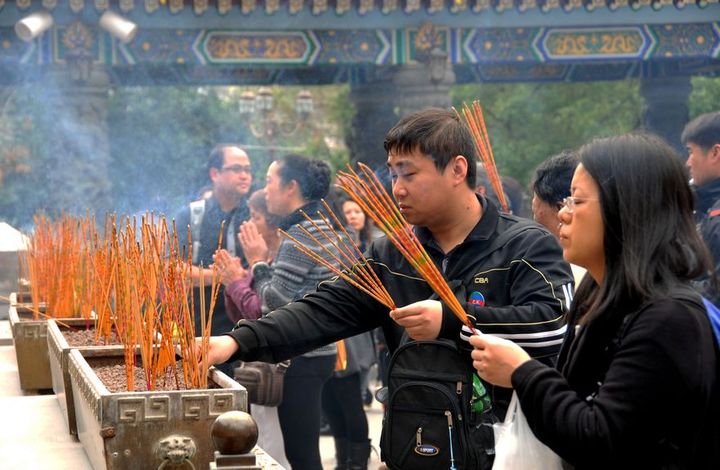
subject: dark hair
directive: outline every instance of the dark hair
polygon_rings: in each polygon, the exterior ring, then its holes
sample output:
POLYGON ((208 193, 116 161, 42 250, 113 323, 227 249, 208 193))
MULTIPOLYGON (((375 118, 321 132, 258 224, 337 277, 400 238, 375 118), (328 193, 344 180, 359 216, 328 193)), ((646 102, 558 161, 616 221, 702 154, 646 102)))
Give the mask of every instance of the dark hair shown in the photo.
POLYGON ((576 294, 571 315, 576 311, 589 313, 588 319, 602 315, 616 319, 614 313, 631 311, 649 299, 665 298, 672 286, 697 277, 709 268, 707 251, 697 232, 693 218, 693 197, 682 160, 670 146, 655 135, 633 133, 619 136, 593 140, 578 150, 580 163, 599 186, 600 204, 604 230, 605 277, 599 287, 590 276, 586 276, 576 294))
POLYGON ((430 156, 439 170, 443 171, 454 157, 461 155, 467 160, 467 168, 466 183, 471 189, 475 189, 477 153, 474 141, 468 128, 455 113, 439 108, 430 108, 402 118, 394 127, 387 132, 383 145, 386 152, 393 151, 403 153, 409 153, 418 150, 423 153, 430 156))
POLYGON ((267 206, 265 192, 264 188, 262 188, 253 192, 248 199, 247 203, 249 207, 262 213, 266 221, 267 225, 277 228, 282 217, 269 213, 267 206))
MULTIPOLYGON (((330 203, 332 209, 338 216, 345 226, 348 226, 347 218, 345 217, 343 207, 346 202, 356 202, 342 190, 338 190, 336 191, 331 191, 332 197, 329 199, 333 202, 330 203)), ((360 209, 365 215, 365 222, 363 227, 357 235, 361 247, 367 246, 372 241, 373 229, 373 222, 370 216, 360 207, 360 209)))
POLYGON ((681 139, 683 144, 692 143, 699 146, 704 150, 709 150, 714 144, 720 144, 720 111, 703 114, 697 117, 687 124, 682 132, 681 139))
POLYGON ((279 166, 278 171, 282 184, 285 185, 294 180, 298 183, 302 197, 307 201, 323 199, 329 191, 331 178, 331 171, 329 166, 325 161, 310 159, 306 157, 294 154, 289 154, 275 159, 279 166))
POLYGON ((207 167, 208 174, 211 168, 222 169, 225 162, 225 149, 235 147, 242 149, 239 145, 231 143, 222 143, 216 145, 212 150, 208 158, 207 167))
POLYGON ((531 188, 534 194, 540 199, 550 205, 561 205, 564 198, 570 196, 570 188, 573 175, 578 163, 578 158, 576 153, 570 150, 564 150, 558 154, 550 157, 541 163, 536 169, 531 184, 531 188))

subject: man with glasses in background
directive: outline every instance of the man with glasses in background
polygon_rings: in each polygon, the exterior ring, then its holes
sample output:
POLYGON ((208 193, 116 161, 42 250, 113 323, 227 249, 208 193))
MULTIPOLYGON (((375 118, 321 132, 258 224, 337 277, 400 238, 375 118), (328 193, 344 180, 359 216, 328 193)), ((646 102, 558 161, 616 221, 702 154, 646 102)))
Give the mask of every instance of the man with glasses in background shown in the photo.
MULTIPOLYGON (((237 235, 241 224, 251 217, 247 201, 253 183, 250 159, 245 151, 236 144, 219 144, 212 151, 208 159, 207 170, 212 189, 211 196, 192 202, 183 208, 175 217, 180 247, 192 253, 192 278, 195 286, 194 291, 196 334, 200 335, 199 324, 199 306, 200 287, 205 289, 206 306, 210 303, 212 271, 209 267, 213 261, 213 256, 218 248, 218 242, 222 228, 222 241, 220 247, 242 260, 243 266, 247 266, 237 235), (192 243, 188 243, 188 232, 191 233, 192 243)), ((225 311, 223 287, 221 286, 213 312, 212 323, 212 335, 220 334, 232 329, 234 324, 225 311)), ((232 366, 223 363, 220 369, 232 376, 232 366)))

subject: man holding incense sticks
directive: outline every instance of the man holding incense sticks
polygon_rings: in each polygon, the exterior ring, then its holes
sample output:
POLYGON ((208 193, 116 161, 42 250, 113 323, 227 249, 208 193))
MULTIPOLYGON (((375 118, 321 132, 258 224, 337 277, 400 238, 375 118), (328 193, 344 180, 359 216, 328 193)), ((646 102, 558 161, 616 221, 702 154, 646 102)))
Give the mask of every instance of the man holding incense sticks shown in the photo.
MULTIPOLYGON (((192 277, 196 287, 193 294, 195 308, 196 334, 200 335, 199 325, 200 293, 201 283, 203 283, 206 305, 210 305, 212 272, 213 255, 218 248, 224 248, 231 254, 244 259, 237 235, 240 225, 250 217, 247 199, 253 182, 249 157, 243 149, 233 144, 219 144, 209 154, 207 166, 208 177, 212 186, 212 193, 209 197, 192 202, 181 210, 176 217, 177 234, 181 248, 192 252, 192 277), (222 229, 222 241, 218 246, 222 229)), ((231 329, 235 323, 226 315, 224 303, 223 287, 220 287, 212 317, 212 334, 220 334, 231 329)), ((232 368, 228 365, 222 369, 232 377, 232 368)))
MULTIPOLYGON (((475 193, 477 149, 470 131, 455 113, 440 109, 429 109, 405 117, 387 133, 384 144, 394 197, 401 214, 414 227, 415 235, 445 279, 475 327, 480 331, 512 339, 525 348, 534 357, 551 363, 556 357, 565 332, 564 314, 568 307, 573 280, 569 265, 563 261, 561 249, 555 238, 542 226, 501 212, 483 196, 475 193)), ((454 341, 468 352, 468 364, 470 368, 469 345, 461 339, 461 323, 445 302, 426 300, 435 297, 431 284, 419 275, 411 263, 386 236, 371 243, 365 254, 372 264, 379 280, 400 308, 391 312, 379 301, 340 278, 319 284, 317 291, 274 311, 261 320, 241 322, 233 332, 210 340, 209 362, 217 363, 235 359, 277 362, 337 340, 382 327, 390 352, 409 337, 416 340, 440 338, 454 341)), ((510 390, 487 386, 497 418, 502 420, 509 401, 510 390)))

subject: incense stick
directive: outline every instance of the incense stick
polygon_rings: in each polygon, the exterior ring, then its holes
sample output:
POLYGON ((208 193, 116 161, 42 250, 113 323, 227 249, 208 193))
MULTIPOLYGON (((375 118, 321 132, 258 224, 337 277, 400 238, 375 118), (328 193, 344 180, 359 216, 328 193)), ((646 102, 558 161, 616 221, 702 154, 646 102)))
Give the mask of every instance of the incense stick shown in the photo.
MULTIPOLYGON (((493 152, 482 109, 478 101, 473 101, 472 107, 463 102, 462 111, 462 115, 473 137, 475 144, 477 150, 486 172, 488 179, 497 195, 503 211, 510 212, 507 200, 503 190, 502 181, 497 170, 493 152)), ((461 116, 457 110, 454 111, 460 118, 461 116)))
POLYGON ((380 182, 368 166, 358 162, 362 177, 348 165, 348 172, 338 172, 338 186, 342 189, 375 221, 377 225, 417 272, 426 280, 433 290, 458 318, 474 332, 474 326, 433 261, 424 249, 414 232, 392 201, 380 182))

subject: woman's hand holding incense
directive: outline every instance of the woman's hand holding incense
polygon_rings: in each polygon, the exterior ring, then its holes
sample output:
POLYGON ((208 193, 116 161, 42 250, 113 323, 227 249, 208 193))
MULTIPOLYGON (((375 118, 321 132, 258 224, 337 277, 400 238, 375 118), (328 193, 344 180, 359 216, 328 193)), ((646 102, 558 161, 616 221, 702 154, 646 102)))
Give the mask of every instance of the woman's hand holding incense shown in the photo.
POLYGON ((523 363, 531 359, 529 355, 519 346, 508 340, 496 337, 491 335, 482 334, 470 336, 470 343, 475 349, 470 353, 473 360, 473 367, 477 370, 480 377, 490 383, 504 387, 512 388, 511 379, 512 373, 523 363))
POLYGON ((244 255, 250 267, 257 262, 268 260, 269 252, 266 242, 259 232, 254 222, 250 221, 245 221, 240 227, 238 238, 241 244, 244 255))
POLYGON ((442 324, 442 306, 440 302, 435 300, 422 300, 394 310, 390 312, 391 318, 399 325, 405 328, 409 336, 415 340, 431 340, 437 338, 440 332, 442 324))

